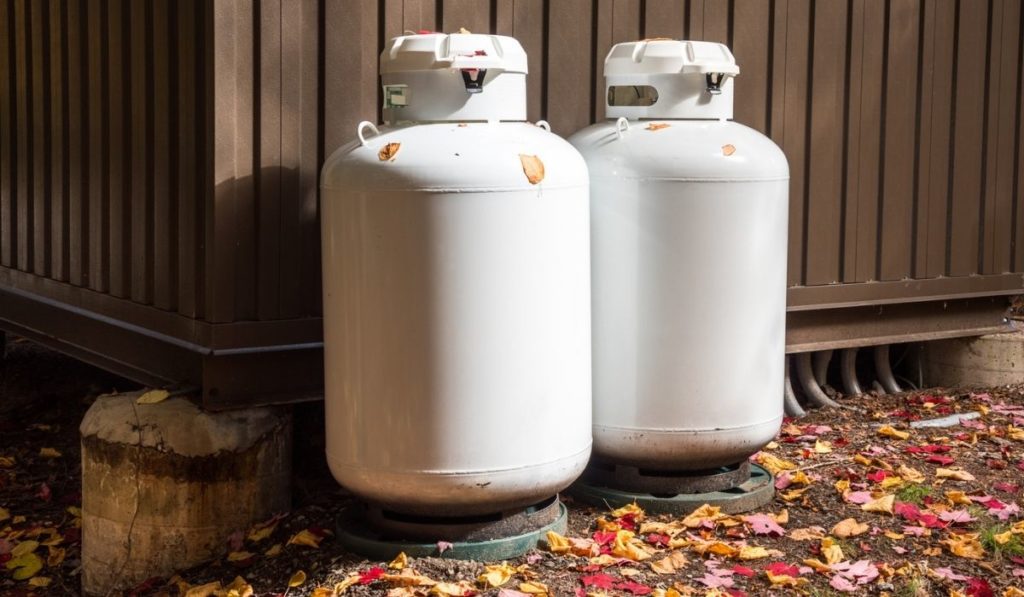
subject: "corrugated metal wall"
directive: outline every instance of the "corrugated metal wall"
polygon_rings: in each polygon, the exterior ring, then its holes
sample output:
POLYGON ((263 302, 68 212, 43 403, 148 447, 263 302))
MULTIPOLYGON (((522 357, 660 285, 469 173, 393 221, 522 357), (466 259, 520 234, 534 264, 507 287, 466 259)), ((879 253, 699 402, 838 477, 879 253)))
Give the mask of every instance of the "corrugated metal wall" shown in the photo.
MULTIPOLYGON (((34 286, 27 274, 193 317, 204 316, 204 245, 207 151, 205 56, 203 46, 208 26, 202 0, 136 2, 132 0, 0 0, 0 245, 0 263, 22 288, 34 286)), ((34 284, 45 295, 45 284, 34 284)))
MULTIPOLYGON (((1017 0, 404 0, 284 3, 276 1, 218 3, 214 30, 235 32, 217 39, 215 84, 218 110, 217 180, 236 171, 245 176, 261 168, 298 169, 292 197, 279 200, 277 178, 257 182, 255 192, 234 196, 251 217, 239 225, 241 261, 258 265, 236 278, 234 309, 246 316, 286 312, 277 277, 261 278, 264 257, 285 259, 280 246, 257 246, 266 208, 276 214, 288 200, 312 213, 317 166, 324 154, 351 138, 357 121, 379 117, 377 56, 385 40, 404 31, 426 29, 486 31, 517 36, 530 54, 529 118, 546 118, 564 136, 604 116, 600 66, 610 46, 619 41, 662 36, 720 41, 731 45, 743 70, 736 84, 736 119, 767 133, 787 152, 792 169, 790 282, 794 287, 946 277, 987 276, 1024 271, 1024 212, 1021 208, 1021 3, 1017 0), (324 124, 315 148, 304 131, 320 122, 324 124)), ((955 284, 955 290, 1020 287, 1020 277, 955 284)), ((842 299, 844 293, 803 295, 797 287, 790 294, 802 306, 842 299)), ((305 289, 315 286, 316 269, 295 271, 287 286, 305 289)), ((315 258, 315 247, 301 246, 302 266, 315 258)), ((300 226, 313 238, 317 232, 303 220, 300 226)))
POLYGON ((286 352, 311 385, 320 379, 303 367, 319 362, 320 269, 317 179, 325 156, 353 137, 358 121, 380 119, 377 57, 387 38, 412 30, 493 32, 518 37, 529 54, 528 114, 565 136, 603 117, 602 60, 613 43, 641 38, 670 37, 727 42, 743 69, 736 83, 736 119, 768 134, 785 150, 791 164, 790 346, 812 347, 838 336, 862 344, 893 335, 946 335, 985 328, 1000 306, 961 305, 973 318, 952 319, 939 301, 1024 292, 1024 215, 1021 99, 1024 17, 1021 0, 214 0, 0 0, 0 320, 7 328, 62 342, 89 358, 132 372, 156 372, 159 379, 181 379, 158 350, 136 355, 127 344, 56 326, 71 305, 80 321, 111 326, 191 356, 190 379, 214 388, 235 387, 234 401, 272 381, 292 392, 294 379, 249 376, 286 352), (861 338, 848 332, 881 311, 868 305, 929 300, 943 308, 898 311, 861 338), (842 332, 833 311, 848 307, 842 332))

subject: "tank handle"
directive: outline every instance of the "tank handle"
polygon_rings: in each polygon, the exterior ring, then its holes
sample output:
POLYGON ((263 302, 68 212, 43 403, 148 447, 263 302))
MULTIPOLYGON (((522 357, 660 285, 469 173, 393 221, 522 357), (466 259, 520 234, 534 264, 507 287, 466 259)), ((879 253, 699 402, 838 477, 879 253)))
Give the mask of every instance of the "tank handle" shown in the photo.
POLYGON ((629 130, 630 126, 627 118, 623 117, 619 117, 616 122, 616 132, 619 140, 623 139, 623 134, 629 130))
POLYGON ((548 132, 551 132, 551 127, 549 123, 545 120, 539 120, 534 124, 537 126, 548 132))
POLYGON ((379 135, 380 133, 377 127, 372 122, 368 121, 361 121, 357 126, 357 135, 359 139, 361 146, 367 145, 367 141, 364 135, 364 129, 369 128, 371 129, 375 136, 379 135))

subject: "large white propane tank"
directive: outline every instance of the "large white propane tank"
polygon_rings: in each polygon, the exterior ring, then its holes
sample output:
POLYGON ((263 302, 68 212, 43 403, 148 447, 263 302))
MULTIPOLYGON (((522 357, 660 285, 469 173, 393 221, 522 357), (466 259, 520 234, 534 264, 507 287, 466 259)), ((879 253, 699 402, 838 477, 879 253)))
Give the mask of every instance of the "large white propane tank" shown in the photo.
POLYGON ((526 122, 525 79, 528 61, 520 43, 509 37, 469 34, 425 34, 394 38, 380 58, 387 128, 361 123, 355 140, 331 154, 321 173, 327 459, 336 479, 360 498, 393 511, 415 515, 475 515, 533 504, 553 496, 577 479, 588 461, 591 443, 591 383, 588 171, 582 158, 572 146, 545 127, 526 122))
POLYGON ((789 164, 779 147, 760 133, 733 121, 733 78, 740 72, 728 47, 717 43, 653 40, 614 45, 605 62, 609 120, 584 129, 569 139, 586 158, 591 175, 594 377, 594 455, 607 462, 657 470, 696 471, 739 463, 771 440, 779 429, 783 410, 789 164))

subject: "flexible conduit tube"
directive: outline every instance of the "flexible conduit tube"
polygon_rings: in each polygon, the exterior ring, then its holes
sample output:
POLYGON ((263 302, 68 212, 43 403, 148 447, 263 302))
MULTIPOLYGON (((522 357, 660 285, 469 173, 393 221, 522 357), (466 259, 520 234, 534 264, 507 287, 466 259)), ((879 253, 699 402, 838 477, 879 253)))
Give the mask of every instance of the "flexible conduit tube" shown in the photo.
POLYGON ((787 354, 785 359, 784 394, 784 408, 786 416, 795 417, 803 417, 806 413, 799 403, 795 395, 791 381, 790 372, 790 358, 787 354))
POLYGON ((839 407, 840 405, 828 397, 814 378, 811 362, 811 353, 798 353, 796 357, 797 376, 805 395, 810 402, 816 406, 823 407, 839 407))
POLYGON ((875 348, 874 355, 874 360, 876 373, 881 384, 887 393, 898 393, 903 391, 894 378, 889 359, 889 345, 880 345, 875 348))
POLYGON ((813 353, 813 366, 814 378, 820 386, 826 385, 827 379, 828 366, 831 360, 833 354, 833 350, 826 350, 813 353))
POLYGON ((858 395, 864 393, 860 385, 856 375, 856 359, 859 349, 855 347, 843 350, 841 354, 841 376, 844 392, 849 395, 858 395))

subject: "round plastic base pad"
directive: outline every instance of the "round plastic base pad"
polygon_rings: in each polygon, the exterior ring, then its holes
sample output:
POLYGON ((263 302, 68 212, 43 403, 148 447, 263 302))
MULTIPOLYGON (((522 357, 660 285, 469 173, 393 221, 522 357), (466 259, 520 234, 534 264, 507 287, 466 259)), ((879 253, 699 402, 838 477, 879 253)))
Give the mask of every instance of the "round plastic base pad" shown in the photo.
POLYGON ((723 512, 732 514, 754 510, 770 502, 774 497, 774 485, 772 477, 766 470, 756 465, 750 465, 750 478, 738 486, 718 491, 672 495, 655 495, 647 493, 637 493, 589 484, 579 481, 567 491, 578 500, 594 505, 616 508, 635 503, 649 513, 686 514, 704 504, 720 507, 723 512))

